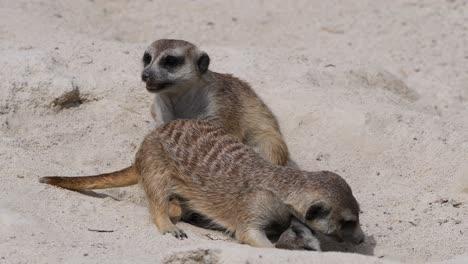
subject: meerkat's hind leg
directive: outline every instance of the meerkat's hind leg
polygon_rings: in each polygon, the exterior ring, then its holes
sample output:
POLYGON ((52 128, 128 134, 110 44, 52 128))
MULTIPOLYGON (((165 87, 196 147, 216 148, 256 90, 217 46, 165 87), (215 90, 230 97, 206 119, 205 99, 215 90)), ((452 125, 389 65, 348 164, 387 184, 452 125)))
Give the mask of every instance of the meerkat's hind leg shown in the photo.
POLYGON ((173 201, 169 202, 164 206, 161 206, 162 202, 153 200, 148 194, 149 206, 153 221, 158 228, 161 233, 164 234, 170 233, 175 237, 179 239, 183 239, 187 237, 186 233, 175 225, 175 222, 177 222, 179 216, 179 212, 180 208, 178 204, 173 201), (174 223, 170 220, 173 219, 174 223))
POLYGON ((153 221, 162 234, 170 233, 181 240, 188 236, 171 221, 171 216, 176 217, 181 213, 180 205, 174 200, 170 201, 173 194, 174 184, 172 176, 174 172, 173 168, 170 163, 166 160, 164 151, 153 146, 150 151, 146 152, 145 149, 141 150, 137 153, 136 164, 139 169, 139 173, 141 178, 141 183, 147 196, 153 221))

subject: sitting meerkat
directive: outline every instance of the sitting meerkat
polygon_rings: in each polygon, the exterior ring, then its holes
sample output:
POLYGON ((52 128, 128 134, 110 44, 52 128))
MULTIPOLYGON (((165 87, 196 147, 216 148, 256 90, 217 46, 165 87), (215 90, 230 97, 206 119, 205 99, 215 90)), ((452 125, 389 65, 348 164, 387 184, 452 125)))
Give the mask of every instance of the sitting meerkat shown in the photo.
POLYGON ((236 237, 239 242, 258 247, 274 247, 268 236, 273 226, 292 226, 291 218, 295 217, 306 224, 310 229, 331 237, 338 241, 345 241, 357 244, 364 242, 364 235, 359 224, 359 206, 349 186, 344 179, 334 173, 325 171, 315 172, 308 172, 269 163, 223 128, 206 121, 192 120, 176 120, 161 126, 146 137, 136 155, 134 166, 147 196, 153 221, 162 234, 171 233, 176 237, 182 239, 188 236, 172 222, 193 211, 204 216, 236 237))
MULTIPOLYGON (((142 60, 144 68, 141 77, 146 84, 146 89, 156 96, 151 107, 151 113, 156 122, 156 127, 176 119, 188 119, 207 120, 223 128, 229 133, 258 152, 262 157, 273 164, 286 165, 289 159, 289 152, 280 130, 278 123, 274 115, 247 83, 229 74, 216 73, 209 70, 210 59, 206 52, 201 51, 194 44, 181 40, 162 39, 154 42, 145 51, 142 60)), ((97 189, 129 186, 137 183, 137 175, 134 167, 130 166, 119 171, 86 177, 50 177, 42 178, 42 181, 60 187, 75 190, 97 189)))

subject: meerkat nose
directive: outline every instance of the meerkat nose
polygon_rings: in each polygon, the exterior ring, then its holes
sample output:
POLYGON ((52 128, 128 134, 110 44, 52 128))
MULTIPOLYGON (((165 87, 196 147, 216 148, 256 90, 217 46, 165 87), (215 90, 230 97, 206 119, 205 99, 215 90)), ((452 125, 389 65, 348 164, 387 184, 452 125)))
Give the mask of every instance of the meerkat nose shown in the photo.
POLYGON ((365 240, 365 237, 362 237, 358 242, 358 244, 362 244, 365 240))
POLYGON ((147 82, 150 76, 149 73, 144 72, 143 74, 142 72, 142 77, 141 75, 142 81, 147 82))

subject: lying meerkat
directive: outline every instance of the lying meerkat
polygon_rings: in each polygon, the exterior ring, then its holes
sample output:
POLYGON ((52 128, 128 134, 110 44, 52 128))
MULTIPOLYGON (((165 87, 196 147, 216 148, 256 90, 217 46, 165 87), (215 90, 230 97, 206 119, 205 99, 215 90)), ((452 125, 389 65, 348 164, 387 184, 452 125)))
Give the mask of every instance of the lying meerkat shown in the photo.
MULTIPOLYGON (((273 164, 286 165, 289 159, 289 154, 277 121, 273 114, 247 83, 228 74, 217 73, 209 70, 210 57, 190 42, 179 40, 162 39, 154 42, 147 48, 142 59, 144 67, 141 78, 146 84, 146 89, 156 95, 151 108, 151 113, 156 122, 156 127, 176 119, 191 119, 208 120, 223 128, 244 143, 252 147, 264 158, 273 164)), ((137 174, 132 166, 119 171, 87 177, 46 177, 41 179, 42 182, 61 187, 74 190, 97 189, 129 186, 137 183, 137 174)))
POLYGON ((242 243, 257 247, 273 247, 273 243, 267 237, 272 226, 286 226, 291 223, 291 217, 297 217, 313 230, 320 232, 339 241, 346 241, 357 244, 364 241, 364 236, 359 223, 359 206, 345 180, 335 173, 325 171, 317 172, 307 172, 288 167, 273 165, 265 160, 249 147, 243 144, 223 128, 205 121, 193 120, 176 120, 161 126, 145 138, 135 157, 135 167, 147 196, 153 221, 163 234, 170 233, 181 239, 188 236, 173 223, 190 211, 205 216, 218 226, 233 234, 242 243))

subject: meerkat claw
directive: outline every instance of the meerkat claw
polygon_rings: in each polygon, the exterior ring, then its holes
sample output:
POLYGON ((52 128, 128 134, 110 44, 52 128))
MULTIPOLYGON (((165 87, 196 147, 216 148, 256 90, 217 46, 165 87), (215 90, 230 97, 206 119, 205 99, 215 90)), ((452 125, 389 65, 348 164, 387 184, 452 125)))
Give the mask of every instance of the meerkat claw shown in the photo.
POLYGON ((178 239, 182 240, 189 237, 187 235, 183 230, 177 228, 177 229, 172 230, 164 232, 164 234, 170 233, 171 234, 178 239))

